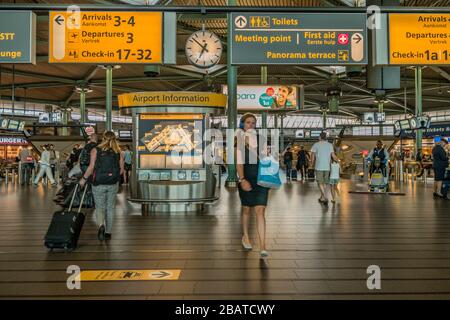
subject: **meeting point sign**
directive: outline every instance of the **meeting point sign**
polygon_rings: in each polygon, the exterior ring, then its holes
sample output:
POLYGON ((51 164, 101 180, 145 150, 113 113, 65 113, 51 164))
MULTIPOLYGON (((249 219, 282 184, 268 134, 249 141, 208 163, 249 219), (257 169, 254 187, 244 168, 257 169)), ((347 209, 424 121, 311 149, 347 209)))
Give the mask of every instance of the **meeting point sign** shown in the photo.
POLYGON ((231 63, 235 65, 264 65, 285 64, 306 65, 310 64, 317 65, 362 65, 367 64, 367 14, 355 13, 326 13, 259 14, 245 13, 232 13, 231 63))

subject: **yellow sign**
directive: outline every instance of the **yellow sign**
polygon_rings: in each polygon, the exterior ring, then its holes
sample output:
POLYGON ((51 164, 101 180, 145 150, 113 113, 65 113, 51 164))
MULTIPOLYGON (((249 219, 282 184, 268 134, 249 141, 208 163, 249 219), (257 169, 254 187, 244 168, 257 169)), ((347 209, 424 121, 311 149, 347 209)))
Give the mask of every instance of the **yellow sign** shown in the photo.
POLYGON ((178 114, 180 115, 174 114, 141 114, 140 117, 141 120, 200 120, 204 117, 200 114, 178 114))
POLYGON ((147 92, 129 93, 118 95, 119 105, 120 108, 140 107, 149 106, 187 106, 210 107, 218 107, 225 108, 227 103, 227 96, 223 94, 204 92, 176 92, 147 92))
POLYGON ((83 12, 73 13, 65 12, 50 12, 49 24, 49 63, 116 63, 120 64, 127 63, 136 63, 155 64, 162 63, 162 31, 163 17, 161 12, 83 12))
POLYGON ((270 28, 270 17, 268 16, 251 16, 250 19, 250 26, 253 28, 270 28))
POLYGON ((345 62, 349 60, 349 51, 347 50, 338 50, 338 59, 339 61, 343 61, 345 62))
POLYGON ((86 270, 82 271, 80 277, 81 281, 138 281, 161 280, 178 280, 181 272, 181 270, 86 270))
POLYGON ((389 20, 390 46, 389 50, 390 64, 405 65, 428 65, 432 64, 441 65, 450 64, 450 14, 389 14, 389 20))

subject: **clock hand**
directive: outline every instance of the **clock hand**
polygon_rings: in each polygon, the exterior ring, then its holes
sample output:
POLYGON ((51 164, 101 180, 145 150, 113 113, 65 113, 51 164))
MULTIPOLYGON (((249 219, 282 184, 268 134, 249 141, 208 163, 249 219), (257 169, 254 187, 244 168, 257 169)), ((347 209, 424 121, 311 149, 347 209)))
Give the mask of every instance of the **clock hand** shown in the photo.
POLYGON ((199 56, 200 59, 201 57, 205 51, 209 53, 210 52, 206 49, 207 45, 206 43, 202 48, 202 50, 199 56))
POLYGON ((199 56, 200 59, 205 51, 205 47, 203 47, 201 52, 199 56))
POLYGON ((203 45, 194 38, 193 39, 197 44, 203 48, 203 45))

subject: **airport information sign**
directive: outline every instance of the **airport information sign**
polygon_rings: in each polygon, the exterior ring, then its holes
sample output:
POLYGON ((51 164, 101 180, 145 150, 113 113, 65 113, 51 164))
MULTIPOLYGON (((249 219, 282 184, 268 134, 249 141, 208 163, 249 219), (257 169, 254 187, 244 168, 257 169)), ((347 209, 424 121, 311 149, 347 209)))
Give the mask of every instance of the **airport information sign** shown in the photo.
POLYGON ((366 15, 357 13, 339 14, 302 13, 284 14, 268 14, 232 13, 232 19, 231 54, 231 62, 235 65, 263 65, 286 64, 306 65, 310 64, 317 65, 362 65, 367 64, 367 46, 366 15))
POLYGON ((66 12, 50 12, 49 23, 49 30, 50 34, 49 41, 49 63, 73 63, 118 64, 131 63, 158 64, 162 63, 163 17, 162 12, 80 12, 76 13, 66 12))
POLYGON ((450 64, 450 14, 389 14, 389 63, 396 65, 443 65, 450 64))
POLYGON ((36 35, 36 15, 30 11, 23 12, 9 11, 0 11, 0 63, 35 63, 36 55, 36 45, 35 41, 36 35))

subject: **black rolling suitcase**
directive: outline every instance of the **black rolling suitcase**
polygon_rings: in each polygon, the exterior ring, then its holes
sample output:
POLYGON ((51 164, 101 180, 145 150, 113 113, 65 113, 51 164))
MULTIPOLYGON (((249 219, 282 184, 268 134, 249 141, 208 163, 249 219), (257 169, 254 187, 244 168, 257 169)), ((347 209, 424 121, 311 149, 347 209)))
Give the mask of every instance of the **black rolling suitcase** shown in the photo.
POLYGON ((315 170, 313 169, 307 169, 307 173, 308 179, 315 179, 315 170))
MULTIPOLYGON (((81 204, 78 211, 72 211, 72 205, 75 197, 72 197, 72 199, 68 209, 55 212, 52 219, 44 240, 45 246, 50 249, 63 249, 67 251, 75 250, 84 222, 86 216, 81 212, 81 204)), ((87 184, 83 191, 81 203, 83 203, 87 188, 87 184)), ((76 188, 79 188, 78 183, 76 188)))

